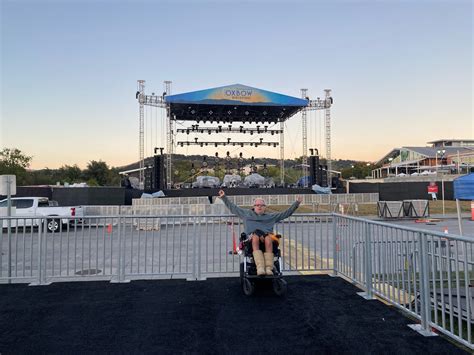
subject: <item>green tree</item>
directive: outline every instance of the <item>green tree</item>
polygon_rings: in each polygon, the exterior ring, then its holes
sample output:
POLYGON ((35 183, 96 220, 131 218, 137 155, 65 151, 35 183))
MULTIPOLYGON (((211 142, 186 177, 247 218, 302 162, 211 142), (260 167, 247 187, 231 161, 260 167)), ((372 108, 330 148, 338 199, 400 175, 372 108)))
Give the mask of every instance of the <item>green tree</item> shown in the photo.
POLYGON ((116 168, 117 167, 113 167, 109 170, 108 181, 108 186, 120 186, 122 178, 119 173, 120 169, 116 168))
POLYGON ((105 162, 101 161, 90 161, 88 164, 84 174, 88 184, 91 186, 107 186, 109 181, 110 171, 108 166, 105 162))
POLYGON ((50 169, 46 168, 47 169, 44 169, 32 171, 28 174, 27 181, 28 179, 28 184, 33 185, 53 185, 55 184, 55 180, 52 172, 50 169))
POLYGON ((369 164, 365 162, 356 162, 350 167, 349 167, 342 169, 341 173, 342 177, 346 179, 352 177, 354 177, 358 179, 363 179, 366 177, 371 175, 371 166, 366 164, 369 164))
POLYGON ((65 165, 60 168, 59 169, 58 174, 60 178, 60 179, 63 183, 66 182, 70 183, 81 182, 83 173, 81 169, 76 165, 71 166, 67 165, 65 165))
POLYGON ((28 168, 33 157, 23 154, 18 148, 4 148, 0 153, 0 175, 16 175, 16 181, 17 185, 25 185, 27 182, 27 173, 26 168, 28 168))

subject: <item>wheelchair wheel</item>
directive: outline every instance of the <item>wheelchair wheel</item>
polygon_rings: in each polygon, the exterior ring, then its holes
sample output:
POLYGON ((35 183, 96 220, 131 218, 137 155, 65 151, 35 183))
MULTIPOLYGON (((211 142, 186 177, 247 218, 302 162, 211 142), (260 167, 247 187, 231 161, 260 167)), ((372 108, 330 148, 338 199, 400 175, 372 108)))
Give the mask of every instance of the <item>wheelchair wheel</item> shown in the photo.
POLYGON ((252 296, 255 291, 255 286, 249 279, 245 278, 243 278, 242 283, 242 287, 243 293, 247 296, 252 296))
POLYGON ((282 296, 286 294, 287 290, 287 283, 284 279, 278 278, 277 279, 273 279, 272 285, 273 283, 273 289, 274 293, 278 296, 282 296))

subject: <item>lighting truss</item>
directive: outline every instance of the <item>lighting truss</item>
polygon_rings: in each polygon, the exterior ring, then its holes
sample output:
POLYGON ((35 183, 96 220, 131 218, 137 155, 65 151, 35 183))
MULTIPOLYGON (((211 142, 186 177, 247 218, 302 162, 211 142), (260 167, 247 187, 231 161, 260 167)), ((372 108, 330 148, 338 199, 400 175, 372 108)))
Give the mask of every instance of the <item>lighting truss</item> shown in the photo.
POLYGON ((260 141, 255 142, 237 141, 233 141, 229 138, 225 141, 198 141, 198 137, 193 141, 180 141, 176 144, 181 147, 188 146, 197 145, 202 147, 207 146, 216 146, 214 147, 223 146, 238 146, 242 147, 247 146, 252 146, 256 147, 261 146, 271 146, 276 147, 280 144, 277 142, 263 142, 263 138, 260 138, 260 141))
POLYGON ((267 133, 273 135, 282 133, 282 130, 278 129, 268 129, 268 126, 263 126, 263 128, 257 126, 254 128, 249 128, 242 126, 236 127, 232 127, 232 125, 225 126, 207 127, 202 127, 198 125, 193 125, 189 127, 177 129, 177 133, 184 133, 188 134, 193 133, 209 133, 207 134, 216 133, 240 133, 253 135, 254 133, 261 134, 267 133))

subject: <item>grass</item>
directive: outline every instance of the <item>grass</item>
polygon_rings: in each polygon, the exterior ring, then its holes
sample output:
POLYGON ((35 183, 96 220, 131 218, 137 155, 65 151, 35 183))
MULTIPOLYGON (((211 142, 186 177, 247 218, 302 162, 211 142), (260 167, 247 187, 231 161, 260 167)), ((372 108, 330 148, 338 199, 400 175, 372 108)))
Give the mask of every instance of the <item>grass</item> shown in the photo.
MULTIPOLYGON (((363 204, 344 204, 344 210, 345 214, 361 216, 377 216, 377 205, 374 203, 365 203, 363 204)), ((338 206, 323 204, 311 206, 308 205, 300 206, 296 212, 303 213, 322 213, 339 212, 338 206)), ((429 205, 430 215, 443 213, 443 201, 437 200, 439 201, 429 201, 429 205)), ((456 201, 446 201, 444 203, 444 208, 445 214, 457 214, 456 201)), ((470 201, 460 201, 461 211, 463 213, 470 212, 470 201)), ((288 208, 288 206, 279 206, 275 205, 268 207, 268 212, 275 212, 282 211, 288 208)))

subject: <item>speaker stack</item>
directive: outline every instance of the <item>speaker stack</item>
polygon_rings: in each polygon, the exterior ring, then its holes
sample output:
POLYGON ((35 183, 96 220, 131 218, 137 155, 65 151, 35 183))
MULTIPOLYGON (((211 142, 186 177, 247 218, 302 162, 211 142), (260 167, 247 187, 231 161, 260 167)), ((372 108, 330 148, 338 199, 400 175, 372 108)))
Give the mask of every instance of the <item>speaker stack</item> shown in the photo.
POLYGON ((327 187, 328 185, 328 177, 327 166, 323 166, 319 164, 320 160, 318 155, 315 156, 313 155, 309 157, 310 173, 310 182, 311 186, 315 184, 316 184, 322 187, 327 187))
POLYGON ((320 179, 319 178, 320 184, 318 184, 322 187, 328 187, 328 175, 327 168, 326 164, 325 166, 320 165, 319 167, 319 171, 320 179))
POLYGON ((153 168, 149 167, 146 167, 144 173, 144 189, 147 190, 152 190, 153 188, 153 168))
POLYGON ((153 184, 152 189, 155 190, 162 190, 166 188, 166 177, 164 165, 164 156, 162 155, 156 155, 154 156, 153 177, 153 184))
POLYGON ((319 171, 319 156, 315 156, 313 155, 309 157, 310 173, 310 186, 314 186, 312 185, 317 184, 319 185, 319 177, 318 179, 319 171))
POLYGON ((152 167, 146 168, 144 172, 145 184, 144 186, 145 190, 157 191, 162 190, 166 188, 166 179, 164 163, 164 155, 154 155, 154 163, 152 167))

